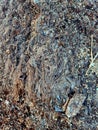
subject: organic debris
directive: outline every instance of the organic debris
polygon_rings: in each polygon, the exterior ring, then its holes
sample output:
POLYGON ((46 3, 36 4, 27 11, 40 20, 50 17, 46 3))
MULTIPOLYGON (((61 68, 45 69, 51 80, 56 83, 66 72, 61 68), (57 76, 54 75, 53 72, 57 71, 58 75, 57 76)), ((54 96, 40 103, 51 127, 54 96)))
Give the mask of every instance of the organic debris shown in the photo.
POLYGON ((97 130, 98 128, 98 60, 98 4, 97 0, 0 0, 0 130, 89 130, 97 130))

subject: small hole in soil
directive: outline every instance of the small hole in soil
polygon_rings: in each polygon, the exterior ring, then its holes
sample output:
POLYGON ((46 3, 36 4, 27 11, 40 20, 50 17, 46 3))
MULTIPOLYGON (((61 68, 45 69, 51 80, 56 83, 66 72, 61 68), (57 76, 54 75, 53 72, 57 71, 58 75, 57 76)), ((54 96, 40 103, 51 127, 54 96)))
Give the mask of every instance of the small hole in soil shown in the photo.
POLYGON ((75 92, 76 91, 72 90, 68 93, 68 97, 71 98, 72 98, 75 93, 75 92))

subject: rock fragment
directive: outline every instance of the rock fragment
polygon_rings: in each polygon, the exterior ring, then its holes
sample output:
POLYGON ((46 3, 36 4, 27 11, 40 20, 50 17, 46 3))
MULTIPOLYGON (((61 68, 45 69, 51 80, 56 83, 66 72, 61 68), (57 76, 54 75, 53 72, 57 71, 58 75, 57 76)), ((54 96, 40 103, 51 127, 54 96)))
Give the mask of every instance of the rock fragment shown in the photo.
MULTIPOLYGON (((65 112, 66 114, 69 118, 72 117, 76 116, 79 112, 86 97, 82 94, 77 94, 75 95, 70 99, 69 100, 66 107, 66 104, 65 106, 66 103, 64 104, 65 108, 65 112)), ((64 106, 63 109, 64 111, 64 106)))

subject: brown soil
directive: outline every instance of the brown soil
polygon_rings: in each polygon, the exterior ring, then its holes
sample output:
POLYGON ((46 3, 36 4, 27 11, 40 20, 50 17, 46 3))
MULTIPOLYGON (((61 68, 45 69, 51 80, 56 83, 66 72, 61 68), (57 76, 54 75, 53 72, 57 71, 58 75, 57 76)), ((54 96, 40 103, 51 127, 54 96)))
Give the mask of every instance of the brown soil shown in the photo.
POLYGON ((7 1, 3 0, 0 0, 0 130, 89 130, 98 130, 98 19, 98 2, 95 0, 79 0, 81 1, 73 0, 57 0, 53 1, 25 0, 11 0, 7 1))

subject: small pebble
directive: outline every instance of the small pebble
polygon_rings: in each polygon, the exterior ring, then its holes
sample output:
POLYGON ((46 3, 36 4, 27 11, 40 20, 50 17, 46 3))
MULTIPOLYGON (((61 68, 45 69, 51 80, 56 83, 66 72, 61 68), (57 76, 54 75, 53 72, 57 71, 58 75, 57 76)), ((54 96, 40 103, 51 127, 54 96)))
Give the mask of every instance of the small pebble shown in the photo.
POLYGON ((35 4, 39 3, 41 1, 39 0, 33 0, 35 4))
POLYGON ((2 102, 2 98, 0 98, 1 103, 2 102))
MULTIPOLYGON (((81 94, 77 94, 71 98, 67 105, 67 108, 65 112, 68 117, 72 117, 76 116, 79 112, 86 97, 83 95, 81 94)), ((65 107, 66 107, 66 106, 65 105, 65 107)))
POLYGON ((10 50, 6 50, 6 54, 10 54, 10 50))
POLYGON ((56 106, 55 107, 55 111, 58 112, 63 112, 63 111, 60 107, 56 106))
POLYGON ((9 105, 9 101, 7 100, 5 100, 5 104, 8 105, 9 105))

